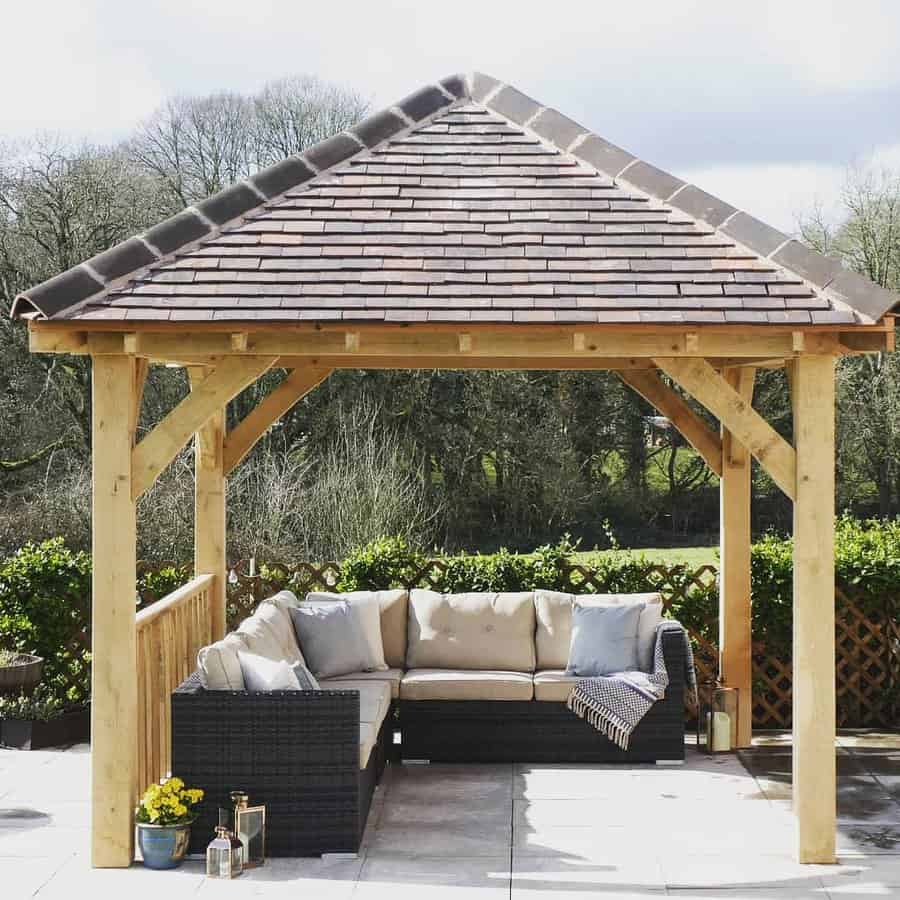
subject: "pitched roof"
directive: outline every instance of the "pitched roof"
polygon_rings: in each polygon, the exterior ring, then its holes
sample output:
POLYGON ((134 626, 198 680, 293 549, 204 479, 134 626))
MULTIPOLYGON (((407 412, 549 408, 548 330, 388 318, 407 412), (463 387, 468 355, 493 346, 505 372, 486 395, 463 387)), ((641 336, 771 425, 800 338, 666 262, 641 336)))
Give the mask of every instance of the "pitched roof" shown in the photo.
POLYGON ((267 169, 17 297, 12 316, 36 315, 56 320, 144 322, 268 322, 301 321, 642 323, 869 324, 883 317, 898 297, 741 211, 635 157, 507 85, 479 73, 445 78, 341 133, 267 169))

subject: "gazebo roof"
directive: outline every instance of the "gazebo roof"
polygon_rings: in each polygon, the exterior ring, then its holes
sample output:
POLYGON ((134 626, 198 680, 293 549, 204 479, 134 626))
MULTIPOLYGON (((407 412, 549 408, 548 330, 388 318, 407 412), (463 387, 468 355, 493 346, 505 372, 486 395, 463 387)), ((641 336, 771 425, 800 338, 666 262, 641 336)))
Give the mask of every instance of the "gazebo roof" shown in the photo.
POLYGON ((603 324, 872 325, 894 306, 896 296, 741 211, 635 157, 510 86, 478 73, 452 77, 424 88, 352 128, 279 163, 17 297, 12 316, 81 322, 138 323, 427 322, 603 324))

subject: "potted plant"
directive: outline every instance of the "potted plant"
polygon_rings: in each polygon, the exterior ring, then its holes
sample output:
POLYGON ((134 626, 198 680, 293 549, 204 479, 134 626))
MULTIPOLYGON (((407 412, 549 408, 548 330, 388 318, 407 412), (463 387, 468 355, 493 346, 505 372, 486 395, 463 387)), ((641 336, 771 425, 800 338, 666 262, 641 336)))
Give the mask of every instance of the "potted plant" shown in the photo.
POLYGON ((204 793, 201 789, 186 788, 180 778, 172 777, 159 784, 150 785, 146 790, 136 811, 136 822, 138 834, 138 843, 145 866, 152 869, 170 869, 179 867, 184 859, 189 843, 190 827, 194 820, 193 807, 202 800, 204 793))
POLYGON ((0 694, 7 693, 30 693, 39 683, 42 675, 43 659, 35 655, 0 649, 0 694))
POLYGON ((23 750, 32 750, 69 744, 84 740, 88 737, 90 713, 86 705, 71 706, 54 694, 42 684, 31 695, 21 694, 17 696, 0 696, 0 742, 7 747, 23 750))

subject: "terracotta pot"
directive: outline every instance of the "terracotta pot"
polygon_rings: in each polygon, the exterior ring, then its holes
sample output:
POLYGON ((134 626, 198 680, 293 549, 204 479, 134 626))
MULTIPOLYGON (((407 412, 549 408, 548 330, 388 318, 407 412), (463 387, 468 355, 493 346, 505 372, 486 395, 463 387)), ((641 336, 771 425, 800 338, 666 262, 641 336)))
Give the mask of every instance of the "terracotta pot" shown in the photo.
POLYGON ((43 658, 25 653, 18 655, 12 665, 0 666, 0 693, 23 693, 30 694, 40 681, 42 676, 43 658))

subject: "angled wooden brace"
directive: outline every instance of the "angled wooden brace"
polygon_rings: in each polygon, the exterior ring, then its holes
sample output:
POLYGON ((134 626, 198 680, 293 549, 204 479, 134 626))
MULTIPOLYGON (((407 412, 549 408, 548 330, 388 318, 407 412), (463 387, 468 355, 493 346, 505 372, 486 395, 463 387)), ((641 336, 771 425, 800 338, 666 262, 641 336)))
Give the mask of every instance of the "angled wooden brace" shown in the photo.
POLYGON ((224 444, 224 474, 227 475, 241 462, 269 428, 300 400, 327 377, 332 370, 328 368, 316 368, 304 367, 295 369, 234 428, 226 436, 224 444))
POLYGON ((198 431, 208 419, 242 390, 251 384, 274 364, 276 357, 242 359, 230 358, 206 378, 141 441, 134 448, 132 455, 133 498, 137 498, 150 488, 164 468, 170 463, 194 433, 198 431))
POLYGON ((667 418, 678 431, 701 456, 712 471, 721 477, 722 471, 722 439, 694 411, 678 393, 669 388, 655 372, 638 370, 620 372, 619 375, 624 382, 667 418))
POLYGON ((657 358, 654 363, 718 418, 723 426, 755 457, 777 485, 793 501, 796 491, 796 455, 793 447, 773 429, 742 395, 704 359, 657 358))

